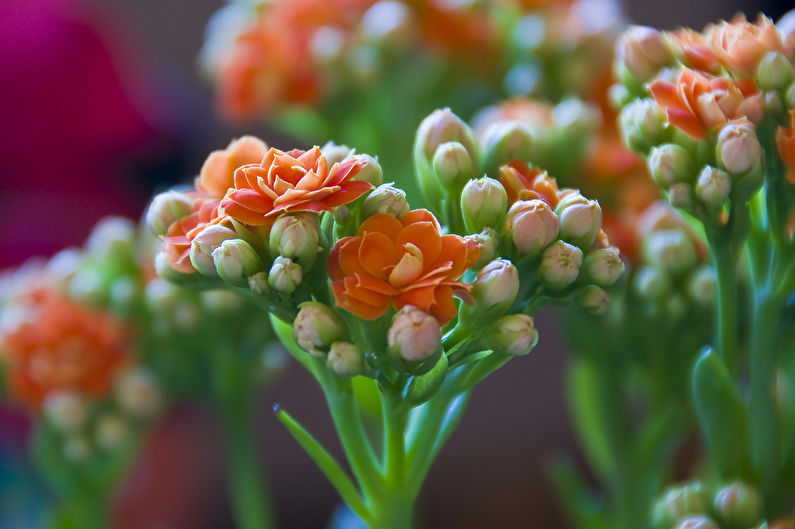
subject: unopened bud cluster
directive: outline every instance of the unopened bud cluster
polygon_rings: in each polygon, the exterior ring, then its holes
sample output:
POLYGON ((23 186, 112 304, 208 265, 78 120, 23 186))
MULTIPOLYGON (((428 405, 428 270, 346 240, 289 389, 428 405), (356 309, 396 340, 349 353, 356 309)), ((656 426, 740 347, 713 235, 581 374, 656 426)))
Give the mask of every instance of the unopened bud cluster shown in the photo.
POLYGON ((652 529, 724 529, 766 527, 761 494, 757 489, 741 481, 736 481, 709 487, 698 481, 670 487, 661 494, 654 506, 652 513, 652 529))

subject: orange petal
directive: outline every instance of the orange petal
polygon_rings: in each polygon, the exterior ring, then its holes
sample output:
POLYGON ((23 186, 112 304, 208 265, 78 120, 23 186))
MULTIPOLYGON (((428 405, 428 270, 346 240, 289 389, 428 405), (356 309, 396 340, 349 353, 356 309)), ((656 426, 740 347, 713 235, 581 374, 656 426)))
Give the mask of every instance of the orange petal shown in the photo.
POLYGON ((388 275, 387 267, 392 268, 400 257, 392 239, 380 232, 365 232, 361 237, 361 243, 358 258, 364 269, 373 276, 386 281, 388 275))
POLYGON ((360 235, 366 232, 379 232, 384 234, 392 240, 396 240, 398 235, 403 228, 402 222, 390 215, 384 214, 377 214, 370 217, 363 222, 358 231, 360 235))
POLYGON ((407 243, 413 244, 421 250, 426 267, 431 266, 437 259, 441 250, 441 236, 437 227, 433 223, 426 221, 419 221, 407 225, 401 230, 396 239, 396 244, 400 247, 407 243))

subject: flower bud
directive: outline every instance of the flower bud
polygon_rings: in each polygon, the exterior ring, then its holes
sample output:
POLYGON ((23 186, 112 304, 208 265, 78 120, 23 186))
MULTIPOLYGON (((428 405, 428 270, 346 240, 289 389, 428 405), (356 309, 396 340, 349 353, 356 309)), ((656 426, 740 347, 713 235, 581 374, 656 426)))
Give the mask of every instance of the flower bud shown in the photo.
POLYGON ((433 170, 440 184, 444 188, 456 188, 464 182, 475 176, 475 165, 469 153, 461 143, 457 142, 447 142, 442 144, 436 149, 432 161, 433 170))
POLYGON ((606 313, 610 302, 610 295, 603 289, 595 285, 589 285, 578 295, 578 303, 587 311, 596 316, 601 316, 606 313))
POLYGON ((293 262, 290 258, 279 256, 275 259, 268 275, 268 284, 274 290, 283 294, 292 294, 301 282, 303 274, 301 266, 293 262))
POLYGON ((262 271, 256 273, 248 278, 248 284, 249 288, 255 295, 262 296, 266 295, 270 291, 270 287, 268 281, 268 276, 267 272, 262 271))
POLYGON ((758 491, 742 482, 738 481, 725 486, 718 491, 714 499, 713 508, 716 516, 721 523, 731 528, 747 528, 759 521, 762 515, 762 499, 758 491))
POLYGON ((655 528, 669 528, 684 516, 703 514, 707 512, 709 499, 706 492, 700 483, 693 483, 688 485, 671 487, 664 494, 655 504, 652 513, 652 523, 655 528))
POLYGON ((331 344, 327 359, 327 366, 338 375, 343 376, 355 376, 361 374, 364 368, 364 357, 360 348, 354 344, 342 341, 338 341, 331 344))
POLYGON ((795 82, 793 82, 786 91, 785 96, 785 101, 787 108, 791 110, 795 108, 795 82))
POLYGON ((641 99, 633 102, 623 108, 620 115, 620 121, 624 142, 630 149, 638 153, 644 154, 648 152, 650 148, 661 143, 664 137, 666 118, 653 99, 641 99))
POLYGON ((785 91, 795 76, 795 72, 791 63, 781 52, 774 52, 770 51, 762 58, 757 67, 756 80, 760 89, 764 91, 785 91))
POLYGON ((689 183, 680 182, 675 184, 668 189, 668 198, 671 205, 677 208, 683 209, 687 211, 692 209, 695 203, 692 185, 689 183))
POLYGON ((693 302, 698 305, 708 307, 713 305, 716 299, 717 285, 717 275, 715 269, 709 265, 704 265, 694 272, 689 279, 687 286, 687 292, 693 302))
POLYGON ((641 299, 649 301, 658 301, 668 293, 672 287, 671 282, 667 274, 657 268, 649 266, 645 266, 638 271, 634 279, 634 287, 636 292, 641 299))
POLYGON ((305 213, 285 214, 280 216, 273 225, 270 232, 269 243, 272 254, 288 258, 300 264, 304 269, 308 269, 315 261, 319 248, 319 236, 316 215, 305 213))
POLYGON ((510 314, 499 319, 487 333, 482 341, 484 346, 498 353, 514 356, 522 356, 527 354, 534 348, 538 341, 538 331, 535 329, 533 319, 525 314, 510 314))
POLYGON ((544 248, 557 239, 560 226, 559 218, 551 209, 547 203, 539 199, 533 199, 525 201, 517 201, 510 208, 507 214, 505 223, 506 229, 520 253, 535 256, 544 248))
POLYGON ((310 55, 313 61, 318 64, 331 66, 337 64, 343 58, 348 38, 348 33, 341 28, 331 25, 325 25, 317 28, 314 32, 309 42, 309 49, 310 55))
POLYGON ((202 306, 209 312, 213 314, 230 314, 243 308, 244 304, 243 299, 235 292, 223 289, 202 291, 200 294, 202 306))
POLYGON ((136 226, 131 220, 120 217, 107 217, 99 221, 99 222, 94 228, 84 246, 88 252, 97 255, 117 256, 120 255, 133 255, 136 237, 136 226))
POLYGON ((293 323, 293 334, 298 345, 313 356, 322 357, 327 354, 333 342, 340 342, 348 338, 348 329, 343 319, 333 309, 319 302, 305 302, 300 305, 300 309, 293 323))
POLYGON ((729 174, 724 171, 711 166, 706 166, 701 172, 696 183, 695 192, 698 198, 706 204, 713 207, 718 208, 722 206, 728 198, 731 188, 731 178, 729 174))
POLYGON ((666 189, 678 182, 686 182, 691 180, 695 171, 694 165, 691 156, 685 149, 678 145, 669 143, 656 147, 652 148, 648 161, 649 170, 652 176, 661 188, 666 189))
POLYGON ((115 391, 117 402, 122 409, 134 416, 142 418, 150 417, 159 411, 162 405, 162 396, 156 381, 150 372, 142 367, 124 372, 117 381, 115 391))
POLYGON ((84 398, 75 391, 65 390, 57 390, 47 394, 43 403, 43 408, 44 414, 52 425, 61 433, 73 433, 79 430, 85 423, 88 417, 88 406, 84 398))
POLYGON ((680 230, 661 230, 648 235, 644 242, 644 255, 647 262, 670 274, 677 274, 690 269, 696 264, 697 258, 696 249, 694 244, 687 234, 680 230))
POLYGON ((499 236, 495 230, 487 227, 480 233, 469 235, 468 238, 478 244, 480 251, 478 262, 474 266, 474 268, 479 268, 484 266, 495 258, 497 254, 497 249, 499 242, 499 236))
POLYGON ((634 77, 641 81, 649 80, 660 68, 668 64, 673 57, 666 43, 664 35, 658 30, 644 26, 632 26, 622 34, 616 46, 617 57, 634 77))
POLYGON ((507 310, 513 303, 519 291, 519 277, 517 269, 510 261, 503 259, 497 259, 492 261, 480 270, 475 281, 472 286, 472 294, 479 306, 486 310, 494 309, 501 313, 507 310))
POLYGON ((396 187, 391 183, 387 183, 381 185, 373 190, 365 199, 363 203, 361 212, 363 217, 366 218, 376 214, 387 214, 399 218, 409 212, 410 208, 407 200, 405 191, 396 187))
POLYGON ((488 171, 493 171, 504 164, 515 160, 526 161, 530 159, 532 155, 533 141, 532 132, 526 124, 518 121, 498 121, 488 126, 482 134, 481 143, 483 150, 483 167, 488 171))
POLYGON ((127 422, 117 415, 113 414, 106 414, 98 419, 95 428, 95 438, 97 446, 106 450, 111 451, 120 448, 126 440, 129 434, 129 428, 127 422))
POLYGON ((665 313, 670 320, 675 321, 680 319, 686 315, 689 305, 685 297, 678 292, 671 295, 665 302, 663 307, 665 313))
POLYGON ((722 168, 733 174, 740 174, 745 173, 755 166, 762 158, 762 149, 756 134, 755 126, 749 120, 737 120, 724 125, 719 134, 716 149, 716 156, 722 168))
POLYGON ((563 198, 555 210, 560 220, 560 238, 586 249, 590 248, 594 243, 602 225, 602 211, 597 201, 587 199, 578 193, 571 193, 563 198))
POLYGON ((467 229, 472 232, 478 232, 488 227, 493 228, 498 226, 502 223, 507 211, 507 193, 499 181, 488 177, 484 177, 476 180, 471 180, 465 185, 461 195, 461 208, 467 229))
POLYGON ((402 47, 412 42, 415 30, 415 25, 411 10, 404 2, 392 0, 383 0, 376 3, 366 11, 361 20, 360 26, 362 35, 365 39, 391 48, 396 47, 402 47))
POLYGON ((191 244, 190 253, 190 259, 195 269, 205 276, 212 277, 218 276, 212 254, 215 249, 219 247, 224 240, 233 239, 237 238, 237 234, 231 229, 220 225, 215 224, 204 227, 194 238, 191 244))
POLYGON ((552 244, 543 252, 542 261, 540 267, 540 273, 546 285, 554 289, 563 289, 569 286, 577 279, 583 259, 583 254, 581 249, 561 240, 552 244))
POLYGON ((146 213, 146 223, 155 234, 160 235, 165 235, 171 225, 175 222, 191 214, 192 210, 192 201, 184 194, 174 190, 170 190, 159 194, 154 197, 146 213))
POLYGON ((61 285, 71 280, 81 269, 83 262, 83 254, 78 248, 67 248, 56 253, 46 264, 45 267, 46 275, 54 280, 57 285, 61 285))
POLYGON ((238 286, 247 286, 249 277, 263 269, 263 263, 252 247, 242 239, 227 239, 211 253, 219 278, 229 283, 238 286))
POLYGON ((354 178, 353 180, 367 182, 375 186, 379 186, 383 181, 383 175, 382 168, 377 159, 367 154, 356 154, 349 157, 359 161, 363 166, 354 178))
POLYGON ((601 126, 601 114, 598 108, 593 105, 587 104, 579 99, 571 98, 563 101, 555 106, 552 112, 552 116, 555 124, 559 129, 566 131, 567 135, 573 135, 576 137, 581 137, 590 136, 597 133, 601 126))
POLYGON ((98 271, 94 269, 84 269, 79 271, 69 280, 68 287, 68 293, 71 298, 77 301, 90 305, 98 306, 103 304, 105 300, 105 286, 102 277, 98 271))
POLYGON ((607 287, 615 284, 624 272, 624 264, 620 257, 620 253, 618 247, 609 247, 596 249, 587 254, 583 262, 583 269, 588 279, 597 285, 607 287))
POLYGON ((76 435, 74 436, 70 436, 65 439, 62 447, 64 458, 71 463, 81 463, 87 461, 90 457, 92 453, 92 448, 88 441, 82 436, 76 435))
POLYGON ((674 529, 721 529, 712 520, 705 516, 690 516, 681 520, 675 525, 674 529))
POLYGON ((406 305, 399 310, 393 318, 387 337, 390 354, 395 358, 400 358, 409 362, 421 362, 438 354, 442 350, 441 329, 437 319, 412 305, 406 305))
POLYGON ((346 145, 339 145, 330 140, 321 148, 321 152, 324 156, 330 168, 337 163, 341 162, 353 154, 354 150, 346 145))

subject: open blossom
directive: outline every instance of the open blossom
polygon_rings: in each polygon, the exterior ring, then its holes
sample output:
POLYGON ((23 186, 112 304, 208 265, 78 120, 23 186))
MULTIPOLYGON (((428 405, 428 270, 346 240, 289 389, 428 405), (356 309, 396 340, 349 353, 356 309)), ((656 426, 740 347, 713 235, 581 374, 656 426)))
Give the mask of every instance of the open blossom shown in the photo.
POLYGON ((673 40, 681 49, 686 63, 690 66, 695 69, 712 73, 717 73, 720 62, 707 39, 703 34, 689 28, 683 28, 669 34, 673 40))
POLYGON ((261 162, 268 150, 267 145, 261 140, 253 136, 245 136, 232 140, 225 149, 212 152, 207 158, 202 166, 199 176, 196 180, 196 188, 216 198, 223 198, 229 188, 233 187, 235 170, 244 165, 257 163, 261 162))
POLYGON ((795 110, 790 110, 791 127, 781 127, 777 130, 776 141, 779 154, 786 167, 788 168, 787 178, 790 183, 795 183, 795 110))
POLYGON ((173 223, 169 228, 164 239, 163 250, 166 261, 170 267, 179 272, 188 274, 196 272, 190 260, 190 250, 193 239, 205 226, 218 219, 218 211, 219 199, 199 193, 191 193, 193 200, 193 210, 191 214, 173 223))
POLYGON ((669 122, 695 139, 704 139, 709 132, 733 119, 745 117, 757 124, 761 119, 763 110, 761 96, 752 82, 742 81, 730 81, 723 77, 715 77, 683 67, 676 84, 659 79, 651 83, 649 87, 657 104, 666 111, 669 122))
POLYGON ((512 162, 501 167, 499 171, 499 179, 508 194, 508 203, 512 204, 518 200, 525 200, 540 199, 547 203, 552 209, 556 208, 560 199, 560 191, 554 178, 550 177, 546 171, 531 167, 522 162, 512 162))
POLYGON ((776 27, 769 18, 762 15, 756 23, 749 23, 743 15, 730 22, 724 21, 717 25, 709 27, 706 31, 712 49, 720 62, 730 69, 739 74, 748 76, 753 74, 759 61, 767 52, 782 52, 784 46, 776 27))
POLYGON ((323 212, 348 203, 363 195, 373 187, 370 183, 354 179, 366 164, 357 159, 351 158, 335 165, 330 169, 318 146, 308 151, 296 150, 284 152, 274 148, 269 150, 260 164, 245 165, 237 169, 234 176, 234 188, 229 191, 221 203, 221 211, 232 218, 251 225, 271 225, 280 213, 302 211, 323 212))
POLYGON ((377 214, 370 217, 360 226, 357 236, 342 238, 332 249, 328 262, 328 270, 337 305, 366 320, 376 319, 386 314, 391 306, 398 310, 407 305, 412 305, 434 316, 442 326, 450 321, 457 313, 453 298, 454 293, 461 295, 468 292, 469 286, 457 280, 478 260, 479 249, 475 243, 457 235, 442 235, 439 223, 428 210, 412 210, 400 219, 384 214, 377 214))
POLYGON ((16 400, 34 409, 38 408, 49 393, 56 391, 75 391, 88 396, 100 396, 110 391, 114 377, 127 363, 129 358, 126 335, 121 325, 109 315, 84 308, 52 291, 38 288, 16 301, 27 316, 5 330, 0 339, 9 391, 16 400))

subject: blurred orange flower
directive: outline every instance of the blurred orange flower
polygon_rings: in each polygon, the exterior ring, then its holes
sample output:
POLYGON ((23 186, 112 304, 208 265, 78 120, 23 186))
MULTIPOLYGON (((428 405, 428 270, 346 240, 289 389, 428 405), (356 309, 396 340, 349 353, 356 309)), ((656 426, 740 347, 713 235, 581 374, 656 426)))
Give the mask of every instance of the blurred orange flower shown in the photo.
POLYGON ((550 177, 546 171, 531 167, 523 162, 514 161, 499 168, 499 180, 507 192, 509 204, 512 204, 518 200, 542 199, 554 210, 557 206, 560 199, 560 191, 554 178, 550 177))
POLYGON ((205 161, 197 178, 195 187, 211 196, 218 198, 223 198, 229 188, 233 187, 235 170, 244 165, 258 163, 262 161, 268 150, 268 146, 261 140, 253 136, 243 136, 232 141, 225 149, 212 152, 205 161))
POLYGON ((712 73, 716 73, 719 67, 719 60, 708 41, 702 33, 693 30, 689 28, 682 28, 670 34, 676 44, 678 44, 684 55, 686 62, 695 69, 712 73))
POLYGON ((730 120, 746 116, 754 123, 760 122, 763 109, 761 95, 757 93, 755 84, 751 81, 730 81, 723 77, 713 77, 707 74, 683 67, 676 84, 659 79, 650 84, 650 90, 658 105, 666 111, 669 123, 696 139, 703 139, 712 130, 725 124, 730 120))
POLYGON ((791 127, 781 127, 777 130, 776 137, 776 141, 779 154, 786 167, 788 168, 787 178, 789 182, 795 184, 795 110, 790 110, 791 127))
POLYGON ((783 43, 776 27, 770 19, 762 15, 755 23, 749 23, 742 14, 731 22, 724 21, 717 25, 708 27, 705 32, 708 37, 712 49, 719 60, 728 68, 744 76, 749 76, 754 74, 757 64, 767 52, 775 51, 782 52, 784 48, 783 43))
POLYGON ((462 296, 468 293, 470 286, 458 281, 465 271, 475 263, 479 256, 479 248, 476 243, 457 235, 442 235, 438 221, 428 210, 412 210, 400 219, 384 214, 372 215, 360 226, 357 236, 342 238, 332 249, 328 262, 328 271, 336 301, 336 305, 366 320, 376 319, 386 314, 390 306, 397 310, 406 305, 413 305, 435 317, 443 326, 458 313, 453 298, 455 294, 462 296))
POLYGON ((175 222, 170 226, 164 239, 163 250, 166 261, 170 267, 179 272, 188 274, 196 272, 190 260, 190 249, 193 238, 208 224, 216 220, 219 216, 218 207, 220 202, 217 198, 200 193, 188 193, 193 199, 193 210, 191 214, 175 222))
POLYGON ((48 393, 58 390, 73 390, 87 396, 100 397, 110 390, 114 377, 129 361, 128 339, 122 325, 110 315, 82 307, 50 290, 37 288, 14 302, 20 304, 21 318, 0 336, 9 390, 12 397, 32 409, 38 409, 48 393))
POLYGON ((234 189, 230 189, 221 203, 220 212, 249 225, 271 225, 279 214, 289 211, 325 212, 355 200, 373 187, 370 183, 354 179, 366 164, 353 158, 336 164, 331 169, 317 146, 308 151, 296 150, 285 152, 271 148, 260 164, 245 165, 237 169, 234 176, 234 189))

